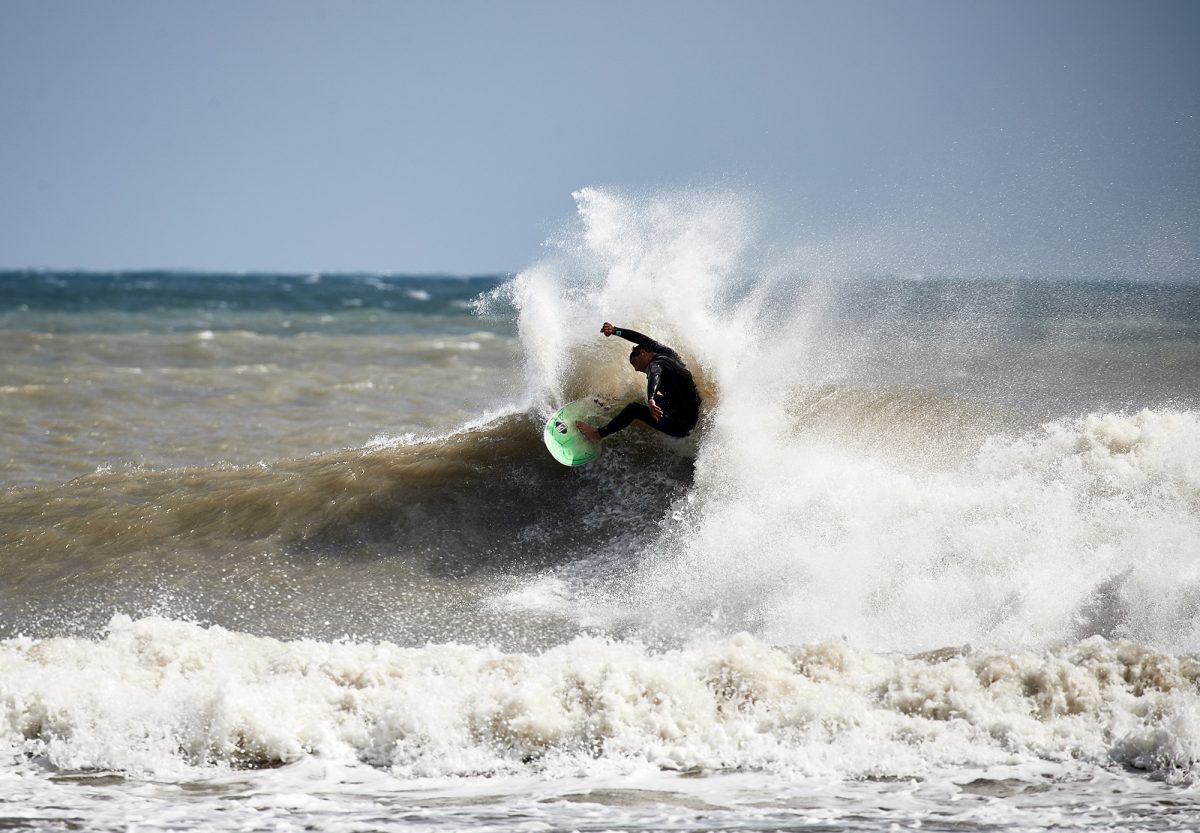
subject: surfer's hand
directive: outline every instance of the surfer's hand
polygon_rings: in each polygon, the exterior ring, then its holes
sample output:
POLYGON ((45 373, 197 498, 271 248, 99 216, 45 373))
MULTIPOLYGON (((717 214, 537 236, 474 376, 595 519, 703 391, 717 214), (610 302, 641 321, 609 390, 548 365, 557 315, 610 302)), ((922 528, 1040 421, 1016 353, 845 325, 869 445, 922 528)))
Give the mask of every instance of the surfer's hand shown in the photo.
POLYGON ((615 331, 615 326, 608 322, 606 322, 602 325, 601 330, 602 334, 606 337, 612 336, 615 331))
POLYGON ((657 422, 663 415, 663 411, 660 405, 652 398, 650 398, 647 403, 652 416, 657 422))

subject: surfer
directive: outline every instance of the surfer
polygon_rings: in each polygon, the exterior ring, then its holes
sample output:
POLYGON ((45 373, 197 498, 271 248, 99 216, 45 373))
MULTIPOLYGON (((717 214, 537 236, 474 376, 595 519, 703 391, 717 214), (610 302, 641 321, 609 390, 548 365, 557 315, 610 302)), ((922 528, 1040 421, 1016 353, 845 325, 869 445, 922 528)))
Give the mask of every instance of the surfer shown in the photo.
POLYGON ((581 421, 575 422, 576 428, 594 443, 626 427, 635 420, 641 420, 655 429, 675 437, 685 437, 694 427, 699 418, 700 400, 693 378, 685 363, 674 350, 638 332, 615 327, 606 321, 600 330, 606 338, 615 335, 635 343, 628 360, 634 369, 647 375, 647 395, 645 404, 634 402, 628 403, 615 418, 603 427, 596 427, 581 421))

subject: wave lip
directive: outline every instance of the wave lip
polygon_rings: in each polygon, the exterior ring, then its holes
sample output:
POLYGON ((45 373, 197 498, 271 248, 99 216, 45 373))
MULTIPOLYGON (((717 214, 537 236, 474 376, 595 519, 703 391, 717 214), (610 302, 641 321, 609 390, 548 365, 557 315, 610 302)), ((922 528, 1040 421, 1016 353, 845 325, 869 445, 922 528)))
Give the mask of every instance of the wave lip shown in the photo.
POLYGON ((1043 655, 957 649, 910 657, 866 652, 838 642, 779 648, 742 635, 668 651, 586 637, 535 656, 459 644, 406 648, 386 643, 279 641, 164 619, 115 617, 102 640, 18 638, 0 643, 4 743, 17 757, 34 758, 53 770, 113 770, 157 779, 209 767, 268 767, 310 756, 387 768, 401 778, 535 773, 615 773, 644 767, 701 773, 744 771, 854 777, 914 777, 963 767, 1071 765, 1128 766, 1176 781, 1192 779, 1200 758, 1200 659, 1096 637, 1043 655))

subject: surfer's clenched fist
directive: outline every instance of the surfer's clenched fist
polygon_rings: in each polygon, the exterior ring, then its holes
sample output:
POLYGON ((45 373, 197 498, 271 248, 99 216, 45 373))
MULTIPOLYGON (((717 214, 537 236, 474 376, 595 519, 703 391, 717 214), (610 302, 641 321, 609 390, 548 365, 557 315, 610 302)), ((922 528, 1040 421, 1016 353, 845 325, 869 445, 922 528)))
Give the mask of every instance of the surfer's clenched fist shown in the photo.
POLYGON ((602 334, 606 337, 612 336, 614 333, 616 328, 610 322, 606 322, 602 325, 601 330, 602 334))

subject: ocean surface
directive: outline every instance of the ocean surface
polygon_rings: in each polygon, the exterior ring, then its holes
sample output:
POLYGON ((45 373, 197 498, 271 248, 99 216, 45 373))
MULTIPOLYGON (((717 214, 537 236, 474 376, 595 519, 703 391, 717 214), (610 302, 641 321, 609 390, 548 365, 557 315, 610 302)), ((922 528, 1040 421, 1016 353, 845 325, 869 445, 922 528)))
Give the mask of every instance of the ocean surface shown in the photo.
POLYGON ((0 285, 0 829, 60 831, 739 830, 867 831, 1197 830, 1200 813, 1200 283, 1167 284, 1146 273, 1120 281, 896 267, 854 245, 765 246, 744 203, 711 195, 629 196, 583 190, 578 214, 521 273, 477 278, 391 275, 5 272, 0 285), (557 465, 542 447, 542 423, 560 404, 590 394, 616 408, 645 391, 623 341, 599 334, 604 320, 649 333, 684 354, 706 399, 701 425, 681 441, 635 426, 607 440, 602 458, 576 470, 557 465))

